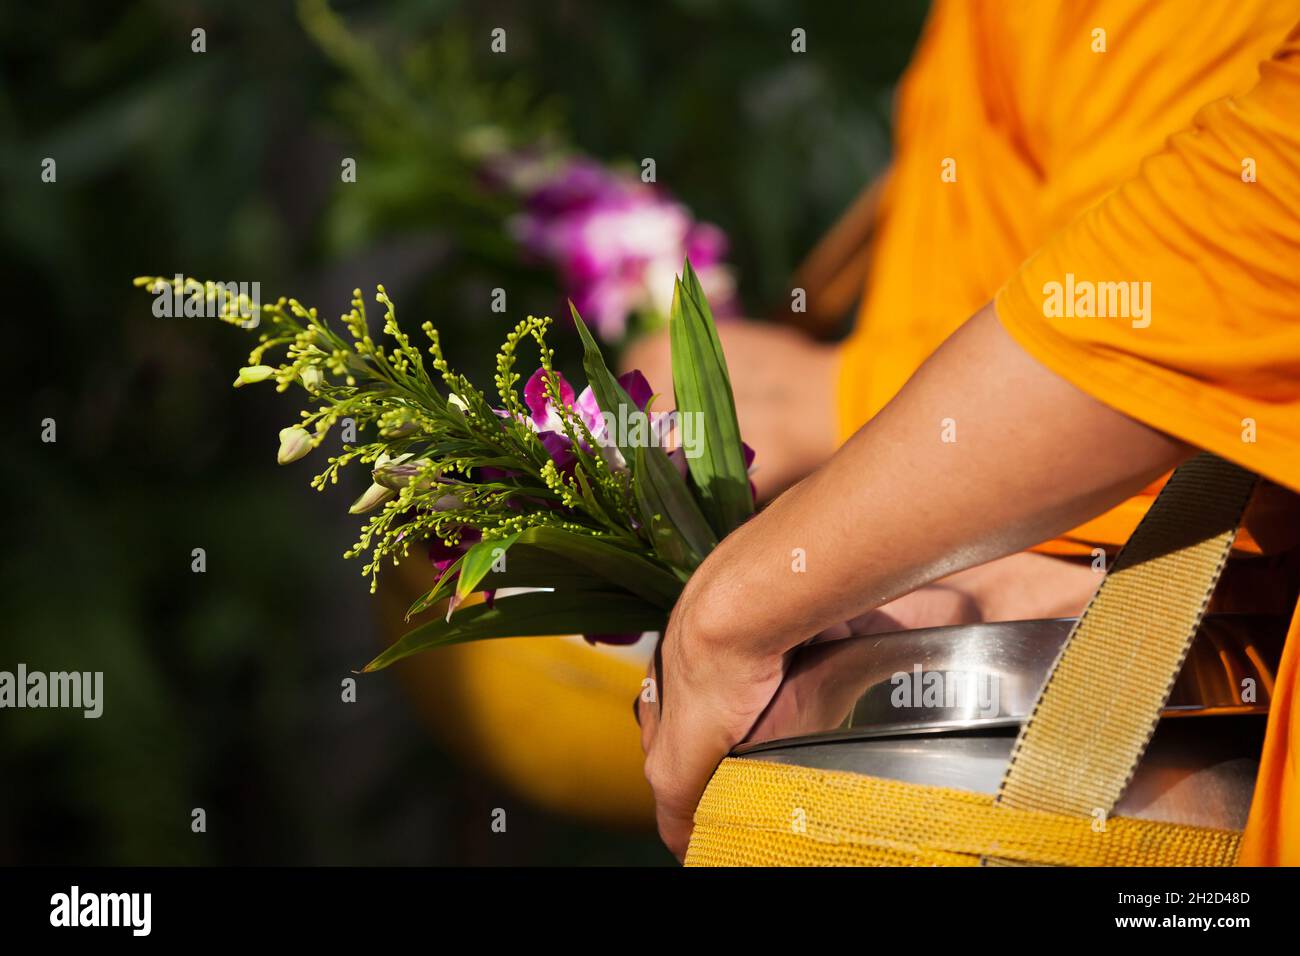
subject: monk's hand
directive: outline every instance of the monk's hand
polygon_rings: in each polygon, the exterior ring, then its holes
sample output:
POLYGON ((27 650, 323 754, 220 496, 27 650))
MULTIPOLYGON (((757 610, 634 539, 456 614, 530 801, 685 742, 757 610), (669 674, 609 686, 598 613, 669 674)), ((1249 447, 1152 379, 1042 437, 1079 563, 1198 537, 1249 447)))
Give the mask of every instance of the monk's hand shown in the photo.
MULTIPOLYGON (((745 739, 763 740, 827 729, 827 710, 840 705, 824 688, 837 684, 830 677, 845 667, 836 645, 847 636, 996 620, 1017 620, 1078 615, 1101 578, 1088 564, 1022 552, 947 576, 845 622, 820 631, 811 641, 830 643, 824 647, 805 647, 796 658, 782 649, 799 630, 780 602, 770 602, 774 580, 762 592, 736 598, 740 569, 730 563, 745 552, 729 545, 705 561, 685 589, 648 673, 652 681, 637 700, 647 775, 655 794, 660 832, 669 847, 680 859, 690 834, 695 806, 719 760, 745 739)), ((761 516, 736 534, 749 540, 766 525, 761 516)), ((860 648, 844 646, 850 656, 861 653, 860 648)))
MULTIPOLYGON (((672 615, 659 653, 658 721, 646 724, 647 775, 656 798, 660 830, 671 849, 681 856, 689 838, 694 808, 719 760, 749 733, 780 687, 789 652, 810 639, 945 577, 1006 556, 1074 528, 1136 493, 1191 454, 1188 446, 1116 412, 1038 364, 1003 330, 991 305, 981 310, 928 359, 896 397, 819 468, 727 536, 692 575, 672 615), (962 407, 963 438, 950 444, 935 437, 939 409, 962 407)), ((1077 586, 1083 592, 1092 584, 1086 571, 1077 586)))
POLYGON ((690 580, 674 610, 650 670, 654 694, 643 691, 638 701, 646 775, 654 794, 658 827, 663 841, 679 860, 683 859, 692 830, 694 811, 717 764, 748 734, 775 693, 783 676, 785 654, 764 649, 765 643, 728 626, 726 611, 717 588, 717 577, 725 577, 725 568, 710 568, 707 560, 690 580))

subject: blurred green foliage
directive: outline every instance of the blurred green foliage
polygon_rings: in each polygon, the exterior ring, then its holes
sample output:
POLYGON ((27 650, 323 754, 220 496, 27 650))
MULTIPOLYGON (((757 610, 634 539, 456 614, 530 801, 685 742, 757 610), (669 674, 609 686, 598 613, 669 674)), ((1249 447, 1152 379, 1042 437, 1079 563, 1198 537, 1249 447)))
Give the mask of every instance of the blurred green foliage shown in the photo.
POLYGON ((95 722, 69 711, 0 711, 0 863, 485 863, 667 861, 651 836, 614 834, 513 809, 509 841, 489 839, 485 819, 504 799, 496 785, 459 767, 428 740, 390 676, 363 678, 357 705, 339 705, 339 681, 381 642, 358 565, 340 560, 355 531, 345 505, 359 488, 309 493, 309 465, 275 468, 276 433, 293 411, 271 392, 228 390, 249 343, 219 322, 156 319, 130 278, 147 273, 261 281, 264 295, 293 294, 326 310, 343 310, 351 288, 384 281, 408 317, 432 318, 465 371, 482 375, 510 317, 488 311, 490 287, 510 289, 510 313, 553 311, 561 293, 550 277, 515 261, 500 232, 500 204, 475 189, 458 147, 465 132, 493 123, 521 142, 543 134, 609 162, 655 157, 660 183, 731 236, 744 302, 757 314, 781 300, 793 265, 887 159, 889 96, 919 32, 924 3, 782 3, 771 0, 336 3, 343 33, 308 2, 305 29, 296 5, 262 0, 49 1, 0 9, 0 245, 10 282, 9 440, 3 457, 6 545, 0 561, 0 668, 105 670, 106 716, 95 722), (191 808, 207 809, 208 834, 190 833, 191 808), (358 159, 358 183, 340 183, 340 160, 358 159), (507 29, 508 53, 490 54, 490 30, 507 29), (807 30, 808 54, 791 53, 790 30, 807 30), (190 572, 193 548, 206 549, 207 573, 190 572), (43 158, 57 160, 57 182, 40 181, 43 158), (39 440, 45 418, 57 422, 57 443, 39 440), (194 28, 206 30, 206 53, 190 51, 194 28))

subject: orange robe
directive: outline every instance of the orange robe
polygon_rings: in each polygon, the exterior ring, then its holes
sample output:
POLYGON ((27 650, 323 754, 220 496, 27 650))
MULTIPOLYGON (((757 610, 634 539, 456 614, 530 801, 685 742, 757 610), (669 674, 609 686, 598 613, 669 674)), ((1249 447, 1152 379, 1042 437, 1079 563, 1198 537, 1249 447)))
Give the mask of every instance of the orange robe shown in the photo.
MULTIPOLYGON (((1191 5, 1184 0, 1073 0, 1069 3, 1007 3, 1000 0, 937 0, 898 94, 895 157, 882 199, 863 302, 853 333, 842 348, 837 387, 840 435, 845 439, 886 404, 939 344, 990 298, 1031 252, 1120 182, 1136 173, 1142 159, 1160 149, 1166 137, 1187 125, 1198 108, 1220 97, 1244 93, 1256 83, 1259 63, 1271 55, 1300 16, 1300 3, 1274 0, 1219 0, 1191 5)), ((1117 546, 1126 540, 1163 482, 1041 550, 1087 554, 1094 545, 1117 546)), ((1248 551, 1254 546, 1248 533, 1241 542, 1248 551)))
MULTIPOLYGON (((995 293, 999 319, 1029 353, 1076 386, 1137 419, 1250 468, 1288 490, 1300 492, 1300 32, 1300 4, 1275 2, 1006 4, 972 0, 937 3, 900 95, 897 156, 885 197, 859 324, 843 351, 839 379, 840 428, 846 435, 881 408, 940 342, 995 293), (1105 304, 1087 316, 1085 287, 1104 290, 1105 304)), ((1300 864, 1300 709, 1300 613, 1289 637, 1272 707, 1263 761, 1241 862, 1300 864)), ((1158 485, 1043 548, 1072 552, 1122 543, 1148 506, 1158 485)), ((1244 551, 1270 550, 1269 532, 1284 546, 1295 540, 1295 497, 1289 495, 1240 540, 1244 551)))
MULTIPOLYGON (((1261 67, 1258 85, 1241 96, 1219 99, 1198 111, 1192 123, 1142 164, 1140 171, 1044 245, 999 292, 994 303, 1005 327, 1027 351, 1059 375, 1113 407, 1185 441, 1243 465, 1293 491, 1300 491, 1300 30, 1300 25, 1261 67), (1104 315, 1066 317, 1045 303, 1068 273, 1088 282, 1124 281, 1147 293, 1147 316, 1137 320, 1109 307, 1104 315)), ((1242 863, 1300 865, 1300 713, 1294 701, 1300 689, 1300 609, 1293 620, 1272 705, 1262 764, 1241 856, 1242 863)))

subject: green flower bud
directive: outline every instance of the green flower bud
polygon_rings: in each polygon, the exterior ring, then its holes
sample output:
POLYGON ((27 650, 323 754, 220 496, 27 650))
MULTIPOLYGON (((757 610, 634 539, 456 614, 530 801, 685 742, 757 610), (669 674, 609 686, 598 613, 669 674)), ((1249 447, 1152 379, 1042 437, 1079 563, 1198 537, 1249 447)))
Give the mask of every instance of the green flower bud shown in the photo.
MULTIPOLYGON (((429 462, 428 458, 411 461, 405 461, 411 455, 404 455, 375 469, 371 474, 375 482, 394 491, 399 491, 410 483, 412 479, 425 470, 429 462)), ((425 491, 436 482, 436 475, 427 475, 419 481, 417 491, 425 491)))
POLYGON ((311 436, 303 427, 296 425, 282 429, 279 433, 280 444, 277 456, 277 462, 282 465, 288 464, 298 460, 307 455, 312 449, 313 445, 311 436))
POLYGON ((375 460, 373 464, 372 474, 390 464, 396 464, 404 462, 413 457, 412 453, 406 453, 392 458, 387 452, 381 452, 375 460))
POLYGON ((349 510, 349 514, 360 514, 370 511, 379 506, 396 495, 395 491, 377 484, 372 484, 369 489, 353 503, 349 510))
POLYGON ((300 377, 303 385, 309 392, 313 392, 323 384, 325 376, 323 371, 317 366, 311 365, 303 368, 300 377))
POLYGON ((234 382, 235 388, 247 384, 252 384, 264 381, 275 374, 276 369, 266 365, 259 365, 240 368, 238 379, 234 382))

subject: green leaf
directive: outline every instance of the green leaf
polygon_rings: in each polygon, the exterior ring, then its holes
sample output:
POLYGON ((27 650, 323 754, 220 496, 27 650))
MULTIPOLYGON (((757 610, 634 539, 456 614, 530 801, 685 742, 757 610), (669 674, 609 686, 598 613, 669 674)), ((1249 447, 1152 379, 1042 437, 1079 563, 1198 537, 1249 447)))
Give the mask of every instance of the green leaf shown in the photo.
POLYGON ((615 526, 614 520, 610 518, 607 510, 601 505, 593 491, 589 480, 584 469, 580 467, 574 469, 574 476, 578 483, 581 496, 591 513, 608 526, 615 526))
POLYGON ((644 518, 651 529, 656 548, 665 560, 688 571, 692 571, 717 544, 717 538, 686 484, 666 455, 650 456, 644 448, 636 448, 634 462, 636 495, 644 518))
MULTIPOLYGON (((632 468, 639 495, 644 495, 650 512, 644 515, 658 544, 662 543, 667 550, 659 552, 665 559, 689 573, 717 544, 718 536, 713 533, 688 483, 684 480, 661 447, 654 444, 634 447, 620 444, 620 451, 632 468), (674 534, 684 540, 695 556, 682 552, 671 539, 674 534), (673 554, 686 556, 686 563, 681 565, 673 554), (658 523, 651 521, 654 514, 662 516, 658 523)), ((574 306, 570 303, 571 312, 584 346, 584 369, 601 410, 616 415, 620 405, 634 409, 634 403, 609 370, 597 344, 574 306)))
POLYGON ((509 558, 503 570, 490 570, 480 583, 482 589, 525 588, 551 588, 559 590, 588 590, 592 591, 613 590, 608 579, 591 571, 582 565, 554 552, 516 542, 509 552, 509 558))
POLYGON ((452 593, 464 556, 459 557, 441 573, 433 588, 416 600, 406 612, 405 618, 408 622, 411 617, 423 612, 436 603, 452 593))
MULTIPOLYGON (((636 595, 656 606, 671 610, 684 582, 648 558, 591 536, 540 526, 515 535, 504 570, 493 570, 490 563, 477 582, 477 590, 519 587, 596 591, 621 591, 636 595)), ((467 555, 461 557, 441 575, 437 584, 414 603, 407 614, 407 620, 453 594, 459 570, 467 555)))
POLYGON ((667 623, 668 612, 631 595, 605 592, 572 591, 568 592, 537 592, 500 599, 491 607, 476 605, 462 610, 453 621, 435 619, 412 630, 367 664, 362 672, 373 672, 420 651, 436 647, 494 638, 612 632, 660 631, 667 623))
POLYGON ((663 513, 663 509, 655 507, 646 494, 645 483, 639 480, 635 484, 635 496, 645 526, 649 533, 652 547, 660 557, 674 567, 681 569, 680 574, 687 575, 699 564, 700 558, 663 513))
MULTIPOLYGON (((617 416, 621 406, 631 411, 636 407, 626 390, 621 386, 606 364, 599 347, 571 300, 570 310, 584 347, 583 367, 600 409, 606 413, 617 416)), ((633 448, 619 443, 619 449, 628 463, 633 460, 633 448)))
POLYGON ((670 334, 674 390, 678 414, 702 416, 701 454, 688 459, 688 468, 700 495, 702 508, 720 538, 724 536, 753 514, 753 505, 731 385, 725 359, 712 315, 696 274, 687 259, 682 278, 676 283, 670 314, 670 334))
POLYGON ((517 545, 529 545, 564 557, 614 586, 656 606, 670 611, 681 591, 682 581, 646 556, 626 549, 601 538, 547 526, 537 526, 520 533, 517 545))
POLYGON ((463 603, 464 599, 476 590, 479 583, 492 569, 497 560, 504 555, 521 535, 516 533, 499 539, 483 540, 468 549, 461 560, 461 567, 455 590, 448 607, 447 618, 463 603))

